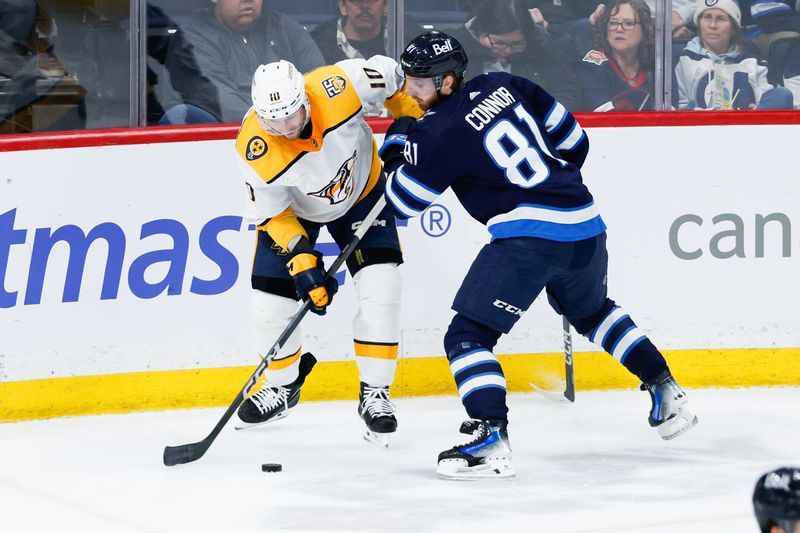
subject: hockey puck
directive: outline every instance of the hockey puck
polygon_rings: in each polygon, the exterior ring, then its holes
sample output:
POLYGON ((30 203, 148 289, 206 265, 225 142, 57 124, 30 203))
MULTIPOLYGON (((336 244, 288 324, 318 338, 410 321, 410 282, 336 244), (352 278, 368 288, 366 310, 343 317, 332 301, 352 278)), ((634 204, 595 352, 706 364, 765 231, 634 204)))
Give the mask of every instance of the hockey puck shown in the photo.
POLYGON ((281 472, 282 470, 282 465, 277 463, 263 463, 261 469, 262 467, 262 472, 281 472))

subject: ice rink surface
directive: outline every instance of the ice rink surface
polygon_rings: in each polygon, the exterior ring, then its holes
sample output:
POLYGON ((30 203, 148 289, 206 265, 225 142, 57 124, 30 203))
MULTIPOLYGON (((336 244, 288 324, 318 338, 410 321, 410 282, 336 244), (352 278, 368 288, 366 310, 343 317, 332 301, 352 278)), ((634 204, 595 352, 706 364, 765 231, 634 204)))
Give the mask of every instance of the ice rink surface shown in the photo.
POLYGON ((258 428, 234 432, 232 420, 202 459, 190 464, 166 468, 162 462, 162 447, 198 441, 205 437, 221 416, 223 408, 99 416, 0 424, 0 531, 95 531, 100 532, 395 531, 690 532, 757 532, 750 499, 754 482, 763 471, 785 464, 800 464, 800 388, 690 390, 690 405, 701 421, 691 432, 666 443, 646 424, 649 396, 640 391, 578 392, 576 404, 555 404, 534 393, 510 395, 510 436, 518 478, 507 482, 456 482, 437 479, 434 472, 437 452, 470 439, 456 431, 464 416, 457 396, 397 400, 399 428, 388 451, 363 441, 355 402, 301 403, 286 420, 258 428), (262 462, 283 463, 283 473, 262 473, 262 462))

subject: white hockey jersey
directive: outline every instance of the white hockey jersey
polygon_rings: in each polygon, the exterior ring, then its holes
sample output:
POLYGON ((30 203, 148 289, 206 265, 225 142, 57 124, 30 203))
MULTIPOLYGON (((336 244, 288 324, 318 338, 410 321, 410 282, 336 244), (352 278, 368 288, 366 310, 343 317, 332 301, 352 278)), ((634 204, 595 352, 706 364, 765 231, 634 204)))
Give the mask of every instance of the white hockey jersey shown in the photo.
POLYGON ((773 87, 767 80, 767 68, 765 62, 751 51, 740 46, 733 47, 726 53, 718 55, 704 48, 699 37, 695 37, 687 45, 679 57, 675 72, 679 98, 678 109, 732 109, 740 93, 734 86, 734 74, 743 73, 754 95, 754 103, 758 103, 762 95, 773 87))
MULTIPOLYGON (((371 190, 382 172, 372 131, 361 116, 362 107, 367 104, 383 104, 396 116, 402 114, 422 114, 415 102, 401 91, 403 79, 396 75, 396 62, 389 57, 375 56, 368 60, 348 59, 331 66, 322 67, 305 75, 306 92, 310 103, 311 136, 306 139, 288 140, 283 137, 269 135, 262 129, 252 108, 245 117, 236 140, 236 149, 240 157, 249 195, 246 216, 258 224, 268 223, 272 219, 290 212, 297 217, 314 222, 325 223, 338 219, 371 190)), ((292 235, 285 235, 286 229, 273 231, 268 224, 266 229, 279 245, 285 248, 292 235)))

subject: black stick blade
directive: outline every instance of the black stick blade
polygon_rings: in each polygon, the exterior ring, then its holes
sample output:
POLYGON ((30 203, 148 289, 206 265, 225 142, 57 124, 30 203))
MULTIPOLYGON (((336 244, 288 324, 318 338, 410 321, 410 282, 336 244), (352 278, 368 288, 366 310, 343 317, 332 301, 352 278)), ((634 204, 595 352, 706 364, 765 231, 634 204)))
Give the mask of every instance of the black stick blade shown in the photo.
POLYGON ((165 466, 173 466, 179 464, 183 464, 195 461, 201 458, 208 448, 204 440, 202 442, 176 446, 166 446, 164 450, 163 459, 165 466))
POLYGON ((572 388, 567 388, 564 393, 565 398, 570 401, 574 403, 575 399, 575 394, 574 387, 572 388))

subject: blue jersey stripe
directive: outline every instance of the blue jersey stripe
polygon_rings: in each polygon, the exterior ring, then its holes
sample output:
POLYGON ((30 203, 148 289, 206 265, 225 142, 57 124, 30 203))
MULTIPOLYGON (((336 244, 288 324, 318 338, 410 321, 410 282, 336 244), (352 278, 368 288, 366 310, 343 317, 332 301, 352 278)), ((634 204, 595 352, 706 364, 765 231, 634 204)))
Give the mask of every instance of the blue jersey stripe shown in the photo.
POLYGON ((599 214, 595 217, 586 221, 574 224, 564 224, 534 220, 514 220, 495 224, 488 227, 492 240, 504 238, 523 237, 534 237, 563 242, 573 242, 590 238, 601 234, 607 229, 599 214))

